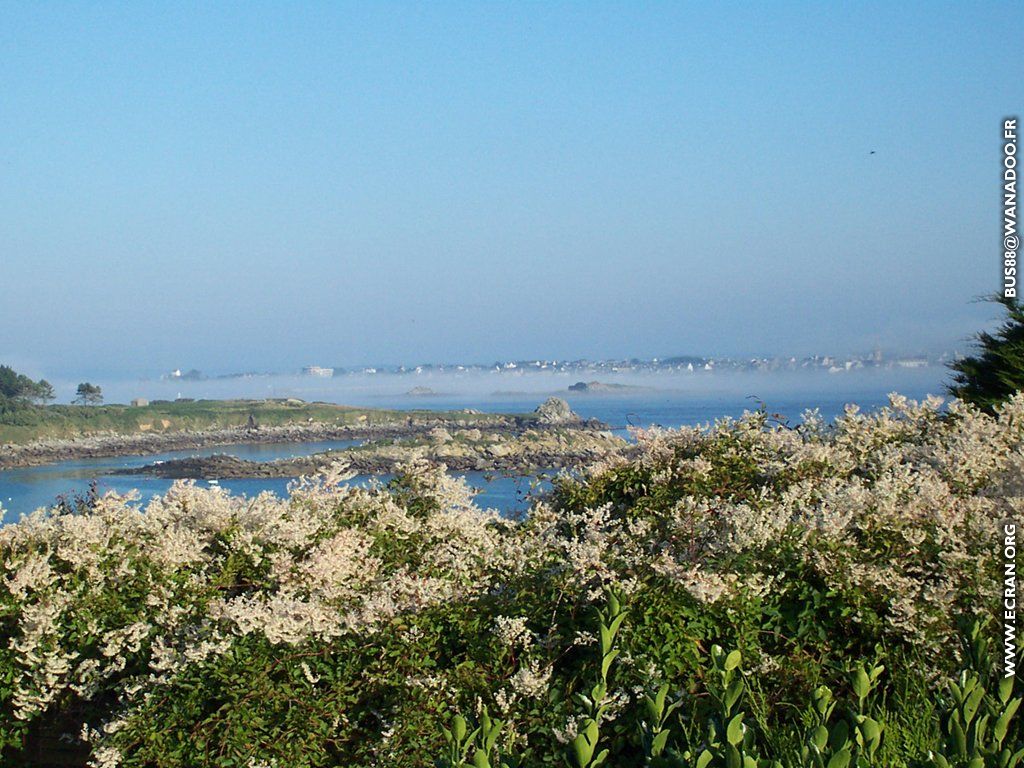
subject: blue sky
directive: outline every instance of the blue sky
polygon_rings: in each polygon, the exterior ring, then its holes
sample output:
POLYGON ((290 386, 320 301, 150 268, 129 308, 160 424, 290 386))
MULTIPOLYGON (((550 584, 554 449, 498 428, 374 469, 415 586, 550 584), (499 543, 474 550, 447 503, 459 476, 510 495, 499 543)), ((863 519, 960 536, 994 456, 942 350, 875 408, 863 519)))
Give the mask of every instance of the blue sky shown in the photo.
POLYGON ((1000 120, 1020 108, 1020 12, 1015 4, 724 4, 647 3, 158 3, 8 4, 0 30, 0 358, 36 374, 150 373, 181 366, 216 372, 336 364, 630 355, 791 353, 964 348, 964 338, 997 313, 971 299, 998 289, 1000 120))

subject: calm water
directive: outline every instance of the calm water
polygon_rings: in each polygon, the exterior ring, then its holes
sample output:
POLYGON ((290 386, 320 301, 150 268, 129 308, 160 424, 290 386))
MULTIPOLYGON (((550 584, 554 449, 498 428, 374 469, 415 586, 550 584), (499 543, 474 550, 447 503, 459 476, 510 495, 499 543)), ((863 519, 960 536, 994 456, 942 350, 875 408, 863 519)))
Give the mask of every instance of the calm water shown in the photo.
MULTIPOLYGON (((707 423, 725 415, 736 417, 764 402, 769 411, 795 424, 806 409, 818 408, 827 420, 841 413, 846 403, 856 402, 864 411, 886 404, 888 392, 895 390, 914 398, 941 391, 941 371, 931 369, 924 371, 878 371, 869 375, 824 377, 813 374, 741 376, 715 381, 714 391, 638 390, 612 395, 581 394, 556 390, 582 417, 599 419, 623 435, 628 425, 672 427, 707 423)), ((0 501, 4 514, 2 522, 16 521, 23 513, 52 504, 59 495, 84 492, 95 479, 101 491, 126 492, 137 487, 144 499, 166 491, 172 480, 111 474, 115 469, 142 465, 172 458, 226 453, 244 458, 267 460, 303 455, 354 445, 355 440, 274 445, 237 445, 143 456, 80 460, 0 472, 0 501)), ((507 395, 493 393, 410 397, 405 395, 346 392, 333 397, 320 394, 320 399, 389 408, 442 410, 468 408, 491 412, 530 412, 551 390, 507 395)), ((462 475, 479 491, 479 504, 511 513, 525 509, 531 488, 530 478, 497 476, 476 472, 462 475)), ((285 494, 289 479, 253 479, 222 480, 219 485, 233 492, 252 495, 265 490, 285 494)), ((365 476, 351 482, 367 482, 365 476)))
MULTIPOLYGON (((4 513, 0 525, 15 521, 24 513, 53 504, 58 496, 85 493, 94 480, 100 492, 114 491, 122 494, 138 489, 143 501, 167 491, 173 480, 141 476, 123 476, 111 474, 118 469, 141 466, 157 461, 192 456, 203 456, 226 453, 244 458, 267 460, 305 455, 352 446, 359 440, 297 443, 277 445, 236 445, 190 451, 179 451, 139 456, 74 460, 36 467, 21 468, 0 472, 0 503, 4 513)), ((480 491, 476 501, 482 506, 497 509, 508 514, 524 510, 529 504, 528 497, 538 486, 547 487, 542 476, 538 478, 504 476, 496 473, 468 472, 458 474, 480 491)), ((253 496, 266 490, 285 496, 290 478, 240 478, 215 482, 197 481, 198 485, 219 486, 237 494, 253 496)), ((372 476, 358 475, 348 482, 365 486, 372 476)), ((382 475, 377 478, 385 482, 390 476, 382 475)))

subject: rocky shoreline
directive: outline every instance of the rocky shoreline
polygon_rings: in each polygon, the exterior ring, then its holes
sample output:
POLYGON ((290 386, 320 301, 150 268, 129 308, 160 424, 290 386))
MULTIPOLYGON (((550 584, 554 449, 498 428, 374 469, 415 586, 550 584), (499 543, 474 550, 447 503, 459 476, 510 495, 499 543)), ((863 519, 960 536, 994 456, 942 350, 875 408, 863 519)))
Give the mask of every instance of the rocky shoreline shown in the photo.
MULTIPOLYGON (((165 452, 242 444, 274 444, 344 440, 376 441, 425 437, 434 429, 447 429, 457 432, 472 428, 484 434, 518 434, 531 427, 549 427, 558 425, 571 430, 593 430, 605 427, 598 422, 580 420, 563 401, 552 398, 527 417, 500 414, 464 413, 457 418, 451 415, 424 416, 419 414, 388 422, 368 424, 341 424, 315 423, 256 427, 237 427, 208 430, 186 430, 162 433, 108 434, 91 435, 73 439, 45 440, 22 444, 7 444, 0 446, 0 470, 36 466, 77 459, 151 455, 165 452)), ((254 468, 241 475, 217 475, 183 474, 179 477, 233 476, 246 477, 270 477, 291 475, 260 474, 263 470, 254 468)), ((227 455, 208 458, 219 461, 225 468, 241 460, 227 455)), ((314 457, 301 457, 293 460, 296 469, 304 468, 314 457)), ((180 471, 194 473, 201 471, 187 458, 180 471)), ((388 462, 382 458, 377 465, 365 457, 359 457, 366 466, 385 466, 388 462)), ((147 473, 156 475, 171 470, 168 468, 147 473)), ((273 462, 242 462, 246 464, 277 464, 273 462)), ((172 463, 149 465, 155 469, 172 463)), ((270 472, 283 472, 282 468, 274 467, 270 472)))
POLYGON ((398 465, 419 459, 440 463, 455 471, 495 471, 522 472, 569 467, 597 460, 627 448, 627 442, 607 431, 581 425, 560 427, 540 426, 516 433, 475 428, 449 429, 438 426, 412 439, 384 441, 306 456, 270 461, 254 461, 226 455, 176 459, 118 471, 121 475, 143 475, 174 479, 215 479, 295 477, 323 471, 339 461, 358 474, 385 474, 393 472, 398 465))

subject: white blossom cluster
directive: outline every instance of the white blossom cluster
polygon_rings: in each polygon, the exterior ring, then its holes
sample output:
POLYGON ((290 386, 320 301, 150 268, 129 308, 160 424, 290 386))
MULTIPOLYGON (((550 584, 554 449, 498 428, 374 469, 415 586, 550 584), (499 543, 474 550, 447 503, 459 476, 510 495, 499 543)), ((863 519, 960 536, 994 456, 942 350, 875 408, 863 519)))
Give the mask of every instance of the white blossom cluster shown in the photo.
MULTIPOLYGON (((1019 518, 1024 509, 1024 394, 1017 394, 993 417, 955 400, 943 412, 939 397, 917 402, 893 394, 889 406, 867 415, 852 406, 828 428, 811 414, 799 428, 767 428, 762 414, 749 414, 739 421, 723 420, 710 429, 656 430, 638 434, 642 453, 626 467, 649 467, 652 486, 704 480, 716 466, 739 456, 755 463, 761 484, 738 499, 728 487, 709 494, 683 496, 657 520, 657 535, 624 531, 623 515, 593 509, 590 524, 565 547, 567 570, 583 557, 607 565, 620 558, 618 572, 643 572, 647 567, 688 589, 699 601, 710 603, 732 596, 758 597, 774 586, 776 553, 785 546, 835 590, 873 595, 882 606, 889 631, 912 643, 937 646, 942 640, 940 625, 952 626, 951 615, 963 609, 966 596, 992 597, 1001 584, 992 577, 1002 519, 1019 518), (612 557, 607 554, 609 521, 618 520, 619 537, 612 557), (764 563, 764 571, 751 570, 751 561, 764 563)), ((599 468, 598 474, 616 469, 610 465, 599 468)))
MULTIPOLYGON (((180 481, 165 495, 141 506, 137 497, 107 494, 85 515, 42 510, 0 530, 0 610, 14 631, 4 640, 14 664, 15 690, 7 705, 11 718, 28 722, 71 693, 87 701, 102 689, 116 689, 127 711, 187 667, 228 651, 237 637, 257 632, 271 643, 295 645, 375 628, 398 614, 457 599, 478 582, 484 565, 497 547, 498 515, 474 507, 472 490, 437 467, 414 465, 405 468, 432 503, 416 515, 401 507, 386 489, 349 487, 341 471, 294 484, 285 500, 268 493, 246 498, 180 481), (227 582, 236 571, 246 575, 227 582)), ((116 749, 94 750, 95 764, 113 765, 116 749)), ((106 734, 118 729, 120 720, 103 723, 106 734)))
MULTIPOLYGON (((484 595, 495 595, 526 576, 554 581, 562 600, 592 602, 609 583, 628 594, 652 582, 679 586, 704 603, 766 595, 778 585, 772 559, 781 550, 797 553, 804 566, 838 591, 858 590, 885 607, 886 630, 913 644, 936 645, 963 596, 1000 588, 989 576, 997 553, 998 520, 1024 514, 1024 394, 1018 394, 993 417, 955 401, 943 411, 938 399, 918 403, 893 395, 889 407, 866 415, 852 407, 831 426, 812 413, 796 429, 773 427, 758 413, 705 428, 639 431, 635 449, 563 482, 584 487, 617 472, 636 470, 644 479, 633 495, 657 499, 661 490, 704 488, 674 495, 671 505, 647 508, 610 498, 581 507, 551 499, 538 501, 523 521, 513 523, 475 505, 472 490, 437 466, 420 463, 403 468, 409 483, 403 491, 348 486, 343 468, 293 484, 286 499, 267 493, 247 498, 182 482, 145 505, 135 496, 105 495, 87 515, 42 510, 0 530, 0 618, 8 629, 3 663, 13 665, 13 690, 0 715, 28 722, 73 696, 87 702, 103 690, 121 703, 106 723, 83 723, 97 765, 116 766, 120 754, 103 740, 129 720, 133 709, 189 667, 228 653, 241 637, 256 635, 275 645, 292 646, 359 633, 370 637, 394 617, 484 595), (742 492, 716 485, 723 466, 754 466, 756 483, 742 492)), ((517 659, 495 700, 502 713, 545 695, 552 669, 544 632, 533 633, 520 615, 499 615, 490 624, 501 646, 517 659)), ((445 690, 442 677, 409 682, 418 687, 445 690)), ((302 673, 312 687, 321 682, 306 665, 302 673)))

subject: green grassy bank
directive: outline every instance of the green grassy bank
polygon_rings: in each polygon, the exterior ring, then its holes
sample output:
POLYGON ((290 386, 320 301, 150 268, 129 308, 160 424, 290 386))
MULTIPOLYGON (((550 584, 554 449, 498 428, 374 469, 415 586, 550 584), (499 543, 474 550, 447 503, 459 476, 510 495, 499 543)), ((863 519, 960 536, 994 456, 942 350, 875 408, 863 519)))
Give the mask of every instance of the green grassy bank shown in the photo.
POLYGON ((377 425, 399 422, 411 418, 442 418, 470 423, 489 423, 496 418, 492 415, 460 412, 405 411, 359 408, 319 402, 283 400, 229 400, 159 401, 140 407, 116 404, 97 406, 59 405, 26 407, 0 414, 0 443, 26 443, 46 439, 70 439, 101 434, 122 434, 157 433, 187 430, 205 430, 245 426, 251 416, 260 427, 321 423, 340 425, 377 425))

